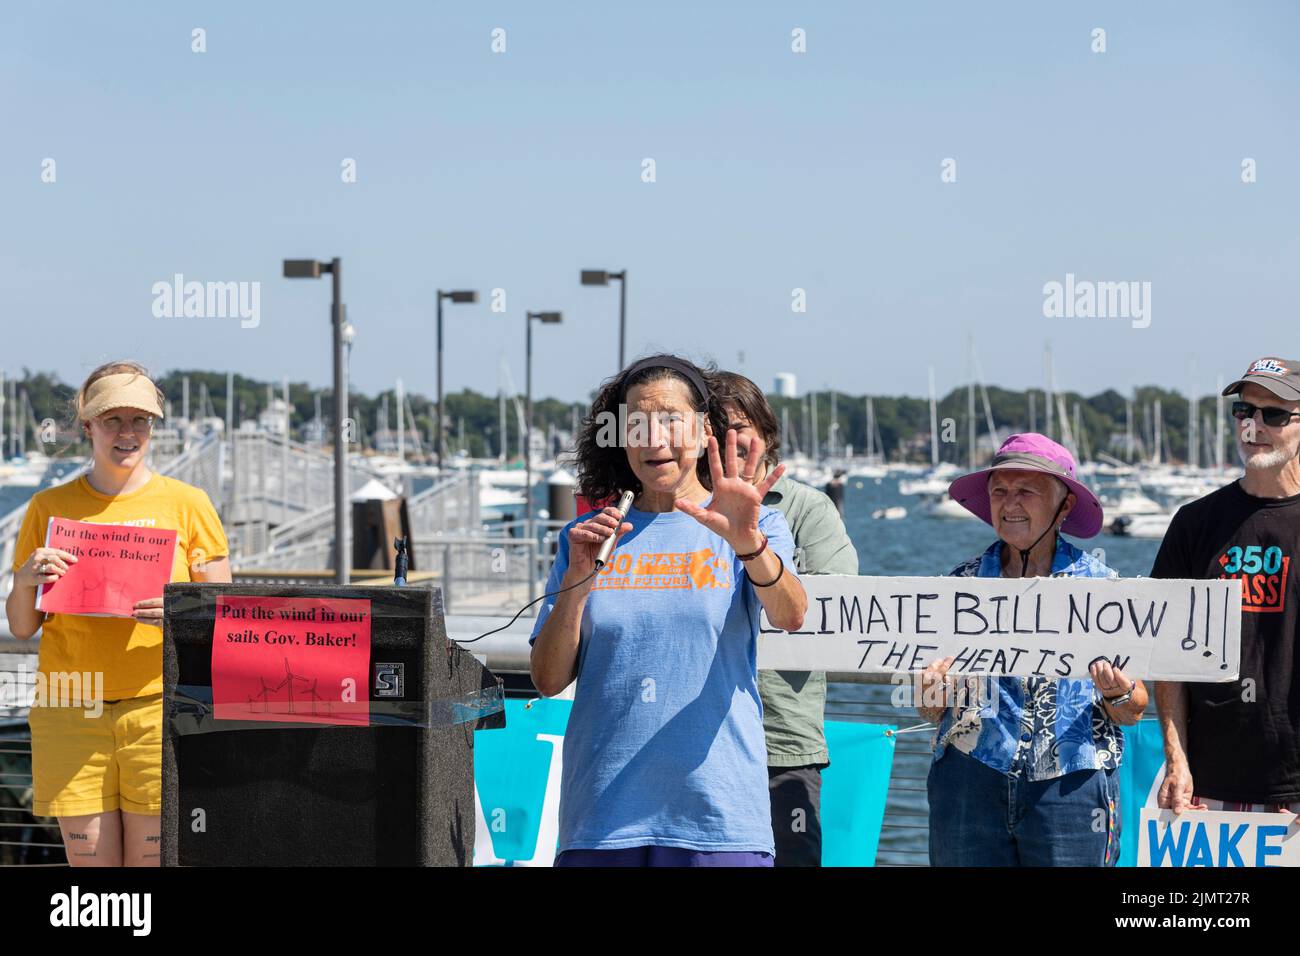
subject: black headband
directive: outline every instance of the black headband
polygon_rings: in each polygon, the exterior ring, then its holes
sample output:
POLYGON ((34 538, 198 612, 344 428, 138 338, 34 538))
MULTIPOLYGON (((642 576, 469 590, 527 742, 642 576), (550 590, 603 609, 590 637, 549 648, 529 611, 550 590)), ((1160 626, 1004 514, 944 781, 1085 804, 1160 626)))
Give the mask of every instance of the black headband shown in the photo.
POLYGON ((665 357, 652 357, 639 360, 625 370, 623 374, 623 383, 620 389, 620 400, 625 401, 628 388, 628 384, 634 375, 647 368, 667 368, 682 375, 694 388, 701 402, 707 406, 710 398, 710 392, 703 378, 695 367, 686 362, 671 356, 665 357))

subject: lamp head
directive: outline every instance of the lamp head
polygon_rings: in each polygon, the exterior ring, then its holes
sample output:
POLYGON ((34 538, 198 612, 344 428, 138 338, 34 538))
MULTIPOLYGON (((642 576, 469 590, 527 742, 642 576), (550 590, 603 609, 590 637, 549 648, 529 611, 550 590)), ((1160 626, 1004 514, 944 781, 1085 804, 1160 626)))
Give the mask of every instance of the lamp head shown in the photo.
POLYGON ((321 271, 321 263, 316 260, 295 260, 285 259, 283 263, 283 277, 288 278, 319 278, 321 271))

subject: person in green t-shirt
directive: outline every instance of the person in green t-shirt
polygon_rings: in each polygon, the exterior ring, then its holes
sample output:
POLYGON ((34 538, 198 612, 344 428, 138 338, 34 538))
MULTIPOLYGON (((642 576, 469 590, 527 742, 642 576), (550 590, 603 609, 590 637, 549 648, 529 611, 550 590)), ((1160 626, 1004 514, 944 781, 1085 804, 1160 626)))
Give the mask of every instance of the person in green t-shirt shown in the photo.
MULTIPOLYGON (((769 789, 777 866, 820 866, 821 859, 820 791, 822 769, 830 764, 824 735, 825 672, 759 671, 759 685, 768 755, 769 789)), ((825 493, 782 475, 765 496, 763 503, 783 513, 794 537, 796 566, 800 574, 858 574, 858 557, 837 508, 825 493)), ((709 375, 709 386, 727 418, 727 425, 738 430, 738 446, 748 449, 752 438, 757 440, 757 461, 742 463, 741 474, 757 484, 779 463, 780 436, 775 414, 759 387, 746 377, 729 371, 709 375)))

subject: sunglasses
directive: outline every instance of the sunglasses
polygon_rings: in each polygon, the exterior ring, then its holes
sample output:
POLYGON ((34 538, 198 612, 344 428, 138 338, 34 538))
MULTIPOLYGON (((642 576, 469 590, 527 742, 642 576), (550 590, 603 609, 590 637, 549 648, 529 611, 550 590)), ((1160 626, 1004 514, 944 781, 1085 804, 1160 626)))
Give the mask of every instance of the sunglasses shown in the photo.
POLYGON ((1243 421, 1254 417, 1256 412, 1260 412, 1260 420, 1268 427, 1277 428, 1286 425, 1292 418, 1300 413, 1283 408, 1273 407, 1263 407, 1242 401, 1233 401, 1232 406, 1232 413, 1235 418, 1243 421))

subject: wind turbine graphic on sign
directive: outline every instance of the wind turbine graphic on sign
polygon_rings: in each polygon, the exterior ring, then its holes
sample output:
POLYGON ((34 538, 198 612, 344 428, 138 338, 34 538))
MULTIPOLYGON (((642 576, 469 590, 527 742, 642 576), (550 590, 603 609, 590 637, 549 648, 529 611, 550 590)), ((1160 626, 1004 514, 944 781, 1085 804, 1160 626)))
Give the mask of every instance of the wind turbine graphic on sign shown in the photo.
MULTIPOLYGON (((276 702, 287 701, 287 713, 296 713, 293 692, 294 681, 308 684, 308 678, 293 673, 287 657, 282 659, 284 664, 284 677, 277 685, 269 686, 265 678, 259 678, 261 689, 260 693, 247 697, 251 711, 260 698, 262 712, 269 712, 272 699, 276 702), (280 692, 286 690, 285 698, 271 698, 271 694, 280 692)), ((318 680, 312 680, 308 694, 312 701, 312 713, 317 714, 315 701, 323 699, 316 692, 318 680)))

